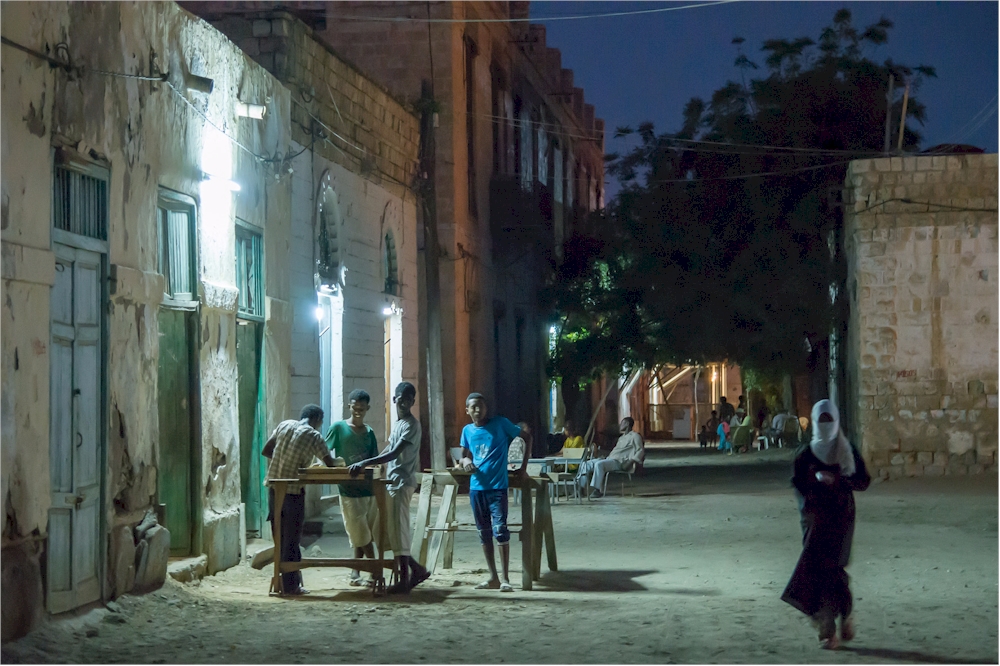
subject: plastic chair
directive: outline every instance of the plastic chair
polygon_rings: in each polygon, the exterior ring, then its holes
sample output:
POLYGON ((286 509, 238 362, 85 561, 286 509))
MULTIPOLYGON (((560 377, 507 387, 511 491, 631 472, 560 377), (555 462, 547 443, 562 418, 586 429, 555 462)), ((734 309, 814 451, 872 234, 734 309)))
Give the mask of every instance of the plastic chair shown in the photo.
MULTIPOLYGON (((559 494, 559 488, 563 488, 567 501, 569 498, 569 489, 572 485, 574 496, 579 503, 580 499, 580 490, 576 480, 576 471, 569 471, 570 463, 560 463, 557 458, 555 464, 564 464, 566 468, 562 471, 555 470, 546 474, 552 480, 552 484, 555 488, 555 498, 558 502, 559 494)), ((576 449, 563 449, 563 457, 567 459, 580 459, 584 462, 587 458, 588 448, 580 448, 576 449)), ((571 463, 577 465, 580 463, 571 463)))
POLYGON ((628 487, 632 497, 635 497, 633 479, 633 475, 641 475, 643 468, 643 463, 637 463, 633 461, 628 467, 622 469, 609 472, 605 479, 605 488, 601 491, 606 494, 607 486, 611 475, 618 475, 621 480, 621 497, 625 497, 626 479, 628 482, 628 487))

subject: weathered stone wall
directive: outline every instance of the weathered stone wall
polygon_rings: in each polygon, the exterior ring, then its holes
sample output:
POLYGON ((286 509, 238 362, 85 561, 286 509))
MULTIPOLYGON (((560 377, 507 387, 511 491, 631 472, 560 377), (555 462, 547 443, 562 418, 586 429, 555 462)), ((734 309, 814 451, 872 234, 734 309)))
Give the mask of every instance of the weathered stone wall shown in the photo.
POLYGON ((848 383, 854 416, 853 433, 874 473, 883 478, 997 471, 998 285, 997 154, 983 155, 895 157, 851 162, 846 183, 852 194, 844 223, 851 311, 848 334, 848 383))
MULTIPOLYGON (((116 276, 105 310, 107 379, 104 394, 106 432, 102 433, 105 528, 100 541, 104 599, 128 589, 108 565, 110 536, 122 526, 134 526, 157 501, 159 434, 157 401, 158 315, 164 289, 157 263, 156 206, 161 186, 196 200, 199 320, 198 377, 201 401, 198 428, 203 447, 193 494, 201 512, 194 519, 213 571, 234 564, 238 560, 239 448, 236 390, 235 216, 264 229, 267 259, 275 269, 286 261, 287 215, 290 178, 275 179, 275 166, 259 162, 207 124, 202 114, 258 155, 287 154, 290 101, 285 88, 216 30, 170 3, 6 3, 2 5, 3 33, 26 46, 88 68, 71 74, 5 45, 2 58, 3 262, 3 457, 4 547, 33 538, 44 544, 50 500, 49 461, 49 294, 55 266, 51 249, 52 147, 59 146, 109 169, 107 262, 116 276), (100 74, 94 70, 147 75, 154 69, 169 74, 180 95, 163 83, 100 74), (236 100, 268 104, 264 122, 237 118, 236 100), (184 75, 189 72, 214 79, 212 95, 184 91, 184 75), (203 179, 202 171, 220 174, 242 184, 239 196, 203 179)), ((274 413, 286 411, 288 379, 288 282, 272 269, 266 277, 269 386, 267 401, 274 413)), ((5 585, 3 593, 5 639, 9 609, 42 602, 5 585)))

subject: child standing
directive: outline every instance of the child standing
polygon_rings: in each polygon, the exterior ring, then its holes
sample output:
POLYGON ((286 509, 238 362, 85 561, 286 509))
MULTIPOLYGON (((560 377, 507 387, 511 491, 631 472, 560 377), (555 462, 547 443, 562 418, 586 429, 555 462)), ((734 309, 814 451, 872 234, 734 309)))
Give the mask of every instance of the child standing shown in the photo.
MULTIPOLYGON (((363 422, 370 407, 370 396, 366 391, 358 389, 351 392, 348 398, 351 419, 334 422, 327 433, 326 442, 336 456, 342 458, 348 466, 378 455, 378 448, 374 430, 363 422)), ((339 485, 340 503, 343 522, 356 560, 365 557, 375 559, 373 536, 378 515, 373 490, 355 483, 339 485)), ((373 577, 363 584, 358 570, 352 570, 349 583, 355 586, 376 584, 377 577, 373 577)))
MULTIPOLYGON (((510 535, 507 525, 508 503, 508 447, 513 439, 523 435, 521 429, 503 416, 488 417, 488 409, 485 398, 480 393, 471 393, 466 400, 467 413, 473 421, 462 430, 461 442, 463 457, 459 464, 466 470, 472 472, 470 483, 470 501, 491 577, 486 581, 477 585, 475 589, 498 589, 502 592, 512 592, 513 588, 509 581, 509 543, 510 535), (495 536, 501 554, 502 578, 498 577, 493 546, 495 536)), ((529 456, 527 447, 517 473, 523 473, 529 456)))
POLYGON ((406 594, 430 576, 429 572, 410 555, 412 536, 410 520, 410 502, 417 485, 417 474, 421 436, 421 426, 411 412, 415 401, 416 389, 410 382, 401 382, 395 389, 393 400, 396 406, 398 420, 393 427, 386 450, 380 455, 352 464, 349 469, 352 476, 359 474, 366 466, 387 463, 386 477, 388 482, 389 506, 387 519, 390 544, 395 556, 399 577, 398 582, 386 591, 391 594, 406 594))

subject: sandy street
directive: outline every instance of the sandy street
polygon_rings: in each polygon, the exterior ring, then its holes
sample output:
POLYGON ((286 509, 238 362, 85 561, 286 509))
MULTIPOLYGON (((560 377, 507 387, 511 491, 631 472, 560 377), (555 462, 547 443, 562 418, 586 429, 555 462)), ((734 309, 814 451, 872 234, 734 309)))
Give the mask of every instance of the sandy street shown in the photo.
MULTIPOLYGON (((407 598, 372 598, 369 592, 347 587, 344 569, 306 569, 305 584, 314 594, 300 600, 281 600, 267 596, 269 570, 255 571, 245 565, 185 586, 170 579, 158 593, 119 599, 119 613, 101 609, 51 622, 22 641, 3 646, 3 662, 250 663, 937 663, 998 662, 998 475, 912 479, 877 484, 858 496, 858 524, 851 567, 859 637, 837 652, 820 651, 805 617, 778 599, 799 554, 798 514, 788 482, 791 452, 786 449, 730 457, 677 445, 653 445, 635 497, 621 498, 613 485, 607 498, 579 505, 561 502, 553 507, 559 572, 546 571, 533 592, 498 593, 472 590, 484 577, 481 551, 474 533, 458 534, 454 569, 441 571, 407 598)), ((348 555, 346 536, 336 517, 317 545, 324 554, 348 555)), ((512 582, 520 584, 519 544, 513 542, 512 582)), ((463 496, 459 517, 471 521, 471 512, 463 496)))

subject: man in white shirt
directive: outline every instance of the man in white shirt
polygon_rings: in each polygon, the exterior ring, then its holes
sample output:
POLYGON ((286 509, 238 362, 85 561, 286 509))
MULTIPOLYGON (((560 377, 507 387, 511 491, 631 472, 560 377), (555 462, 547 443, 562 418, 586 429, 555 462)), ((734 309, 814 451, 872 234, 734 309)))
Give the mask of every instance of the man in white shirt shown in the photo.
POLYGON ((645 452, 643 439, 639 434, 633 431, 634 421, 631 417, 625 417, 620 424, 620 431, 621 435, 615 447, 606 459, 592 459, 581 464, 578 474, 578 482, 586 483, 588 474, 590 477, 590 498, 598 498, 603 497, 606 478, 609 472, 627 470, 631 467, 640 464, 644 461, 645 452))

